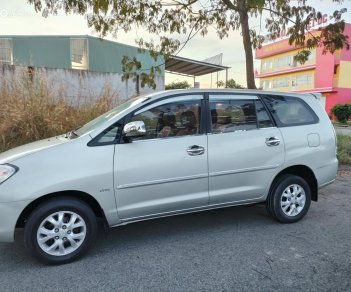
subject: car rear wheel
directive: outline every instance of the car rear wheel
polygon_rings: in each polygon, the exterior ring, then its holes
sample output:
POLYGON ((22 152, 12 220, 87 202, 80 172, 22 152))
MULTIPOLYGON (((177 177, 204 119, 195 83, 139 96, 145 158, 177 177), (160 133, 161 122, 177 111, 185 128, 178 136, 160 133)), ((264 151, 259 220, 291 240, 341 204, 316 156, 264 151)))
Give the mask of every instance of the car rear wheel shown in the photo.
POLYGON ((276 181, 267 199, 266 205, 268 213, 273 216, 277 221, 284 223, 292 223, 297 221, 303 218, 306 214, 309 208, 311 201, 311 195, 310 188, 307 182, 302 178, 298 176, 288 174, 281 177, 276 181))
POLYGON ((74 260, 86 252, 96 237, 97 229, 97 224, 95 214, 87 204, 79 200, 72 198, 67 197, 52 199, 44 203, 35 209, 31 214, 25 226, 24 237, 26 246, 35 258, 45 263, 52 264, 63 264, 74 260))

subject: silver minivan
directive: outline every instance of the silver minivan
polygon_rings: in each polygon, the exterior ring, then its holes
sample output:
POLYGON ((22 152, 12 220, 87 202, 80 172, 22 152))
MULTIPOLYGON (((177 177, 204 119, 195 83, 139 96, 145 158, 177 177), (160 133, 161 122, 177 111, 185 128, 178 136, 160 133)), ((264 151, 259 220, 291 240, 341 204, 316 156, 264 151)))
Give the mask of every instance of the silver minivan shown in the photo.
POLYGON ((71 261, 82 255, 94 241, 98 228, 97 219, 101 218, 109 228, 148 219, 245 204, 265 203, 268 213, 281 223, 296 222, 306 215, 311 201, 318 201, 318 189, 334 181, 338 165, 336 157, 336 141, 334 129, 326 113, 314 95, 245 90, 175 90, 157 93, 129 100, 78 129, 63 135, 25 145, 0 154, 0 242, 13 242, 15 228, 24 228, 25 245, 36 258, 46 263, 59 264, 71 261))

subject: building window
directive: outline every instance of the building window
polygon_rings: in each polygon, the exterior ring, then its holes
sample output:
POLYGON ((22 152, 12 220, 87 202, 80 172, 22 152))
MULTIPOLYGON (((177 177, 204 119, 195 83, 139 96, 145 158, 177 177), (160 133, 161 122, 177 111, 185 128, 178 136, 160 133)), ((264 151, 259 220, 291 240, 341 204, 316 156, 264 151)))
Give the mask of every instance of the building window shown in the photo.
POLYGON ((302 86, 311 85, 312 83, 312 75, 310 74, 304 74, 306 75, 302 75, 296 76, 296 86, 302 86))
POLYGON ((8 38, 1 38, 0 41, 0 63, 11 64, 13 64, 12 47, 12 40, 8 38))
POLYGON ((339 65, 335 65, 334 68, 334 75, 338 75, 339 73, 339 65))
POLYGON ((289 85, 289 78, 285 77, 285 78, 274 79, 272 84, 272 88, 277 88, 288 87, 289 85))
POLYGON ((314 60, 316 56, 315 55, 315 51, 310 51, 310 55, 308 57, 308 61, 313 61, 314 60))
POLYGON ((271 88, 271 84, 270 80, 264 80, 263 82, 262 80, 260 85, 264 90, 269 89, 271 88))
POLYGON ((70 38, 71 56, 71 61, 72 69, 76 69, 87 70, 88 68, 88 43, 86 38, 72 38, 71 40, 70 38))
POLYGON ((288 56, 284 56, 276 58, 275 61, 275 67, 279 68, 280 67, 290 66, 291 64, 291 57, 289 54, 288 56))
POLYGON ((272 63, 272 61, 270 60, 266 60, 268 61, 262 61, 261 66, 261 71, 265 71, 273 68, 272 63))

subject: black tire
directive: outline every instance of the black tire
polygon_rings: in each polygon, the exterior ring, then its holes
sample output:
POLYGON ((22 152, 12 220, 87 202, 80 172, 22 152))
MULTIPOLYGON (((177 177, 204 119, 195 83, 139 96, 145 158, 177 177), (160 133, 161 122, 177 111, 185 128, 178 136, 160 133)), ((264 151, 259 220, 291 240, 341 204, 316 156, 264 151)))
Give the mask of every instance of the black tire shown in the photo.
MULTIPOLYGON (((95 240, 97 233, 97 224, 96 217, 89 205, 82 201, 74 198, 66 197, 61 197, 48 200, 37 207, 30 215, 24 229, 24 237, 25 245, 34 257, 40 261, 47 264, 64 264, 72 261, 78 258, 84 254, 95 240), (50 248, 50 244, 58 244, 63 248, 67 247, 67 254, 54 255, 47 252, 42 248, 38 242, 38 232, 39 228, 46 219, 52 215, 60 222, 58 212, 64 216, 62 222, 70 220, 66 225, 58 228, 54 227, 50 230, 51 226, 49 221, 45 221, 48 227, 45 226, 45 231, 58 232, 56 237, 46 241, 42 246, 50 248), (83 234, 84 239, 71 239, 78 234, 79 235, 83 234), (78 246, 73 246, 70 242, 74 240, 78 246), (74 220, 73 214, 79 216, 74 220), (65 237, 64 232, 71 234, 65 237), (78 225, 83 225, 83 227, 74 227, 78 225), (73 236, 68 240, 68 236, 73 236), (57 241, 62 240, 59 242, 54 242, 57 241)), ((55 248, 51 253, 58 253, 59 247, 55 248)))
POLYGON ((295 175, 287 174, 278 178, 274 183, 272 187, 269 195, 266 202, 266 208, 268 213, 274 218, 278 221, 282 223, 293 223, 298 221, 304 217, 308 211, 311 201, 311 193, 310 188, 307 182, 302 178, 295 175), (294 185, 300 188, 296 195, 288 201, 287 196, 287 191, 291 186, 290 191, 292 190, 294 185), (305 200, 303 204, 299 201, 304 194, 305 200), (282 203, 287 209, 283 210, 282 203), (292 214, 286 214, 291 212, 292 210, 292 214))

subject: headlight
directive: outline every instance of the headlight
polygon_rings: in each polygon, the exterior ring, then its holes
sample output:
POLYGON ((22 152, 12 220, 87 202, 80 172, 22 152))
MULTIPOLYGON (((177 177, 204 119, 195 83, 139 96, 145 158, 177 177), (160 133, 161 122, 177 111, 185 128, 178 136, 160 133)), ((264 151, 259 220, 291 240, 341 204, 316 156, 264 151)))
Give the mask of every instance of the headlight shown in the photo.
POLYGON ((15 166, 8 164, 3 164, 5 165, 0 165, 0 184, 7 180, 9 178, 13 175, 18 171, 18 168, 15 166))

